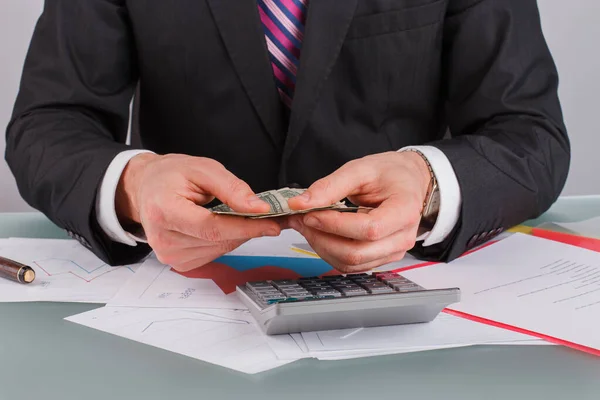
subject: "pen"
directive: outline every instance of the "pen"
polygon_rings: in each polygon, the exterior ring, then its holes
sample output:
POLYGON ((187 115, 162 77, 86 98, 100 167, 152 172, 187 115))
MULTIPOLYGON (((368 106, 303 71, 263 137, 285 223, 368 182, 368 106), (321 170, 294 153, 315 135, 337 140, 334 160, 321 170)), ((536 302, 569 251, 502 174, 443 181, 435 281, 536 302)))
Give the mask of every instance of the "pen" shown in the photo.
POLYGON ((30 267, 26 265, 1 257, 0 258, 0 276, 14 281, 20 283, 27 284, 32 282, 35 278, 35 271, 30 267))

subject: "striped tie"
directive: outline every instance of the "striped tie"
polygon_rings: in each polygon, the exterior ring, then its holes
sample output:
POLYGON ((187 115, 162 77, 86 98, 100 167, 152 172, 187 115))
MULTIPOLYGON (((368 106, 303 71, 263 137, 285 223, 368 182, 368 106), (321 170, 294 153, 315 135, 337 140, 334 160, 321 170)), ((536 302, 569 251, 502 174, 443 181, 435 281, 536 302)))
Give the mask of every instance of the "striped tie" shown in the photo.
POLYGON ((284 104, 290 109, 295 88, 297 71, 299 64, 300 53, 304 32, 304 27, 306 16, 307 0, 258 0, 258 9, 263 26, 277 88, 284 104))

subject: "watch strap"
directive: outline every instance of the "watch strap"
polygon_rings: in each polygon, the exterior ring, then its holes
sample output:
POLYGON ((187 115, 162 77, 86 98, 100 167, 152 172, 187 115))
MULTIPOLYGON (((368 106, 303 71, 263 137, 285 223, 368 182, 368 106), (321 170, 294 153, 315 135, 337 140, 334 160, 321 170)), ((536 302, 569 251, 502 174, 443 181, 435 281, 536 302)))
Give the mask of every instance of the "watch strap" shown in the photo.
POLYGON ((425 162, 428 168, 430 175, 430 180, 426 194, 423 203, 421 211, 421 215, 422 217, 432 197, 433 191, 437 189, 437 182, 435 174, 431 165, 427 158, 422 152, 417 149, 413 148, 409 148, 402 151, 411 151, 417 153, 425 162))

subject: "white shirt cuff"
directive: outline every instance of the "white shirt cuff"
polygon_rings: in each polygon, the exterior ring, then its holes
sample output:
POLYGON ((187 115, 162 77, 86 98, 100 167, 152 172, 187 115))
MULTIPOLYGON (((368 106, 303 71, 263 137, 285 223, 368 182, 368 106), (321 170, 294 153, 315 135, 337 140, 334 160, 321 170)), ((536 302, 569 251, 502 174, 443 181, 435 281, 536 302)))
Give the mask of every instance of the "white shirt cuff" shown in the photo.
POLYGON ((428 232, 424 233, 417 238, 417 241, 423 241, 424 247, 433 245, 444 241, 454 228, 459 219, 462 200, 460 188, 455 172, 450 162, 444 153, 436 147, 430 146, 409 146, 398 150, 401 151, 412 148, 420 151, 428 160, 436 177, 440 193, 440 206, 438 215, 433 228, 428 232))
POLYGON ((136 246, 138 242, 147 242, 143 232, 134 234, 124 230, 121 225, 116 214, 115 201, 116 190, 122 174, 126 166, 131 159, 138 154, 152 152, 145 150, 128 150, 120 153, 115 157, 107 169, 104 176, 99 189, 96 201, 96 214, 99 225, 108 237, 114 241, 132 246, 136 246))

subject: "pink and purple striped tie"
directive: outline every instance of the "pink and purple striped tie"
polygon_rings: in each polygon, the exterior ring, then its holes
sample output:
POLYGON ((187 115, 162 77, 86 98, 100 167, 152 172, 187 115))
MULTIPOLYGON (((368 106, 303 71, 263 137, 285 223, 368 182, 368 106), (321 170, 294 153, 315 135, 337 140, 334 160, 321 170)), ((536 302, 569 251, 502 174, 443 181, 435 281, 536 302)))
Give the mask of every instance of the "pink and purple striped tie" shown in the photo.
POLYGON ((290 109, 295 88, 296 78, 299 61, 306 17, 307 5, 308 0, 258 0, 258 9, 263 26, 277 88, 284 104, 290 109))

